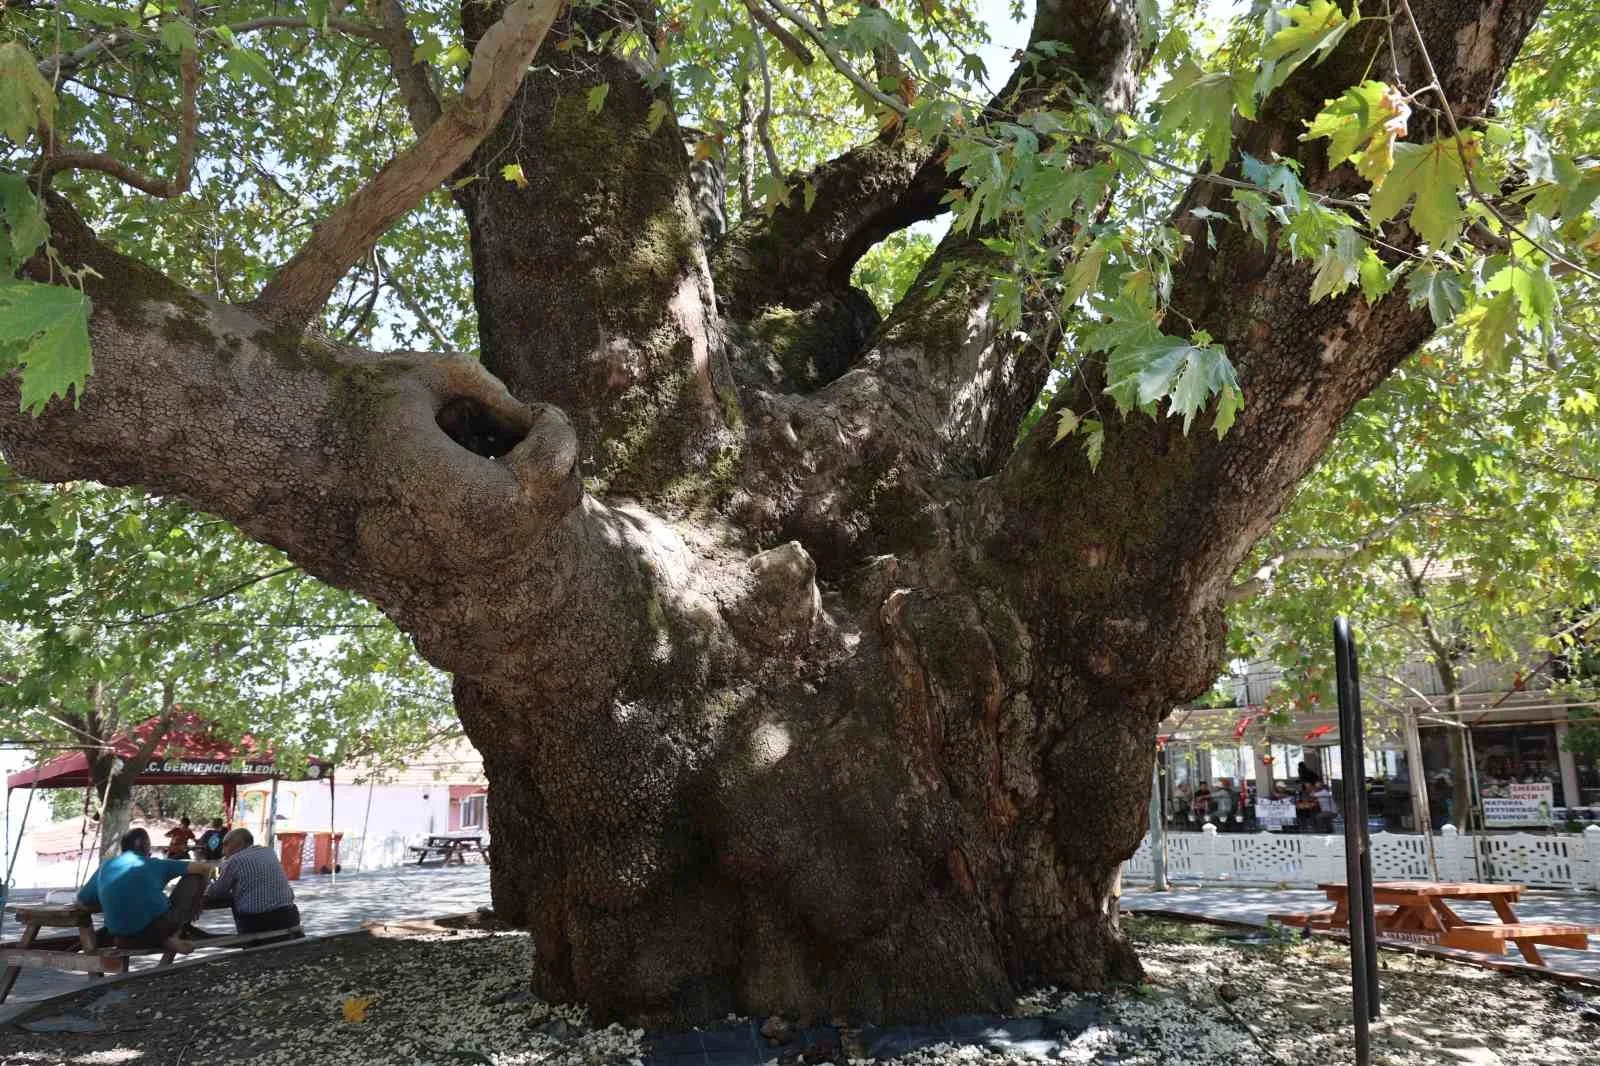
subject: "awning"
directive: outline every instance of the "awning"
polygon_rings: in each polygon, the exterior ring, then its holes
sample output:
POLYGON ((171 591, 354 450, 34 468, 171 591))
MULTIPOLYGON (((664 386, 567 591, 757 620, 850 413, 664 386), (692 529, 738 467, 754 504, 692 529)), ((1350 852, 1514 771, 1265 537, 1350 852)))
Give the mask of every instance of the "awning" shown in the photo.
MULTIPOLYGON (((278 774, 273 751, 260 745, 248 734, 235 743, 217 740, 210 735, 210 724, 192 713, 176 717, 166 738, 158 744, 149 763, 135 780, 140 784, 217 784, 232 785, 267 780, 278 774)), ((14 773, 7 778, 7 788, 81 788, 93 782, 89 759, 82 751, 73 751, 37 766, 14 773)), ((132 758, 159 721, 153 717, 113 740, 111 746, 120 757, 132 758)), ((320 779, 328 774, 329 768, 311 758, 301 772, 283 775, 298 778, 320 779)))

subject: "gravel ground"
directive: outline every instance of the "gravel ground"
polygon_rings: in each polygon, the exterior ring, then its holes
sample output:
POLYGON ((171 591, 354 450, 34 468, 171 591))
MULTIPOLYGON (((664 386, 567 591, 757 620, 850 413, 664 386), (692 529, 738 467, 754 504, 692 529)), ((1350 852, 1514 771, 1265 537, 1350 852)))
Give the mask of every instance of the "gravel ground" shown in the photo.
MULTIPOLYGON (((706 1055, 683 1053, 683 1034, 659 1043, 638 1030, 589 1028, 580 1010, 533 1001, 523 987, 532 949, 525 935, 491 928, 398 931, 308 943, 172 971, 153 979, 92 989, 33 1010, 18 1023, 92 1030, 72 1033, 0 1032, 0 1063, 177 1066, 219 1063, 270 1066, 488 1063, 492 1066, 735 1066, 738 1056, 804 1066, 859 1060, 866 1045, 886 1046, 884 1030, 846 1030, 826 1039, 706 1055)), ((1101 998, 1038 990, 1018 1004, 1016 1020, 960 1044, 931 1037, 896 1060, 906 1066, 1013 1066, 1041 1062, 1121 1064, 1125 1066, 1234 1066, 1242 1062, 1329 1066, 1353 1061, 1347 954, 1338 943, 1246 936, 1213 927, 1135 919, 1128 922, 1147 968, 1147 984, 1101 998)), ((1430 958, 1385 952, 1385 1019, 1376 1026, 1374 1061, 1382 1066, 1593 1066, 1600 1037, 1600 996, 1584 997, 1552 983, 1430 958)), ((729 1019, 721 1035, 753 1031, 750 1020, 729 1019)), ((913 1032, 897 1037, 901 1047, 918 1042, 913 1032)))

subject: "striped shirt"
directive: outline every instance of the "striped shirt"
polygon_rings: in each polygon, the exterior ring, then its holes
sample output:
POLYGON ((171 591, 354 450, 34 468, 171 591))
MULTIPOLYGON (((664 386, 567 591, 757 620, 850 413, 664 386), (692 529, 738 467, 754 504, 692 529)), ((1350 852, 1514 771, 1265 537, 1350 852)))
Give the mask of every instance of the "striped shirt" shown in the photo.
POLYGON ((294 893, 276 855, 271 849, 261 846, 252 846, 240 850, 224 861, 219 877, 207 887, 206 896, 208 900, 227 900, 236 913, 260 914, 294 904, 294 893))

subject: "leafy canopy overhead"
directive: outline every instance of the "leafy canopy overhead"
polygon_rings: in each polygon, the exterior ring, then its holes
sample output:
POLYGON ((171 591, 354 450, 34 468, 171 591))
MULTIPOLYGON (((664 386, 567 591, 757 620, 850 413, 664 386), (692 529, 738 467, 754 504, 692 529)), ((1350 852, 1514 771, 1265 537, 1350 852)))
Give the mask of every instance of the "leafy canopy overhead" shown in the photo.
POLYGON ((277 552, 243 537, 226 524, 175 502, 147 501, 138 494, 81 484, 49 487, 23 482, 0 467, 0 692, 0 736, 44 749, 57 745, 93 746, 174 708, 212 723, 219 740, 249 733, 295 757, 306 752, 339 762, 351 756, 399 759, 437 736, 451 721, 448 687, 442 675, 421 661, 403 635, 375 609, 298 571, 277 552))
MULTIPOLYGON (((1312 302, 1354 290, 1373 302, 1399 287, 1443 329, 1435 346, 1364 407, 1261 558, 1310 540, 1364 545, 1363 565, 1305 585, 1308 598, 1244 629, 1259 634, 1295 633, 1296 621, 1396 586, 1378 557, 1448 559, 1480 609, 1526 619, 1594 594, 1582 565, 1552 572, 1562 538, 1583 527, 1590 456, 1579 452, 1595 408, 1593 295, 1600 244, 1600 15, 1588 5, 1551 4, 1489 118, 1453 116, 1436 85, 1394 85, 1370 76, 1322 104, 1301 135, 1370 183, 1366 194, 1339 200, 1307 187, 1293 160, 1235 155, 1234 130, 1300 67, 1322 63, 1362 20, 1387 20, 1386 42, 1411 33, 1404 4, 1260 1, 1228 22, 1212 4, 1140 4, 1151 77, 1132 110, 1113 115, 1071 90, 1028 107, 987 108, 1007 72, 994 69, 985 15, 968 4, 668 0, 655 23, 625 22, 573 47, 621 47, 662 93, 650 122, 677 114, 695 157, 723 163, 730 220, 814 201, 811 167, 883 131, 944 145, 951 226, 982 239, 995 253, 993 310, 1020 330, 1024 307, 1056 307, 1054 384, 1092 380, 1105 401, 1057 416, 1057 441, 1075 438, 1097 464, 1111 419, 1165 414, 1225 435, 1247 398, 1227 352, 1168 311, 1173 269, 1198 231, 1209 242, 1230 227, 1286 249, 1313 272, 1312 302), (1222 186, 1226 198, 1183 211, 1177 197, 1193 176, 1222 186)), ((413 138, 371 11, 230 1, 200 9, 171 0, 124 8, 64 0, 8 11, 0 49, 0 221, 0 367, 20 366, 26 408, 93 387, 87 300, 75 286, 78 268, 48 245, 38 164, 47 144, 104 153, 147 175, 182 171, 185 62, 196 63, 193 180, 180 196, 136 194, 103 167, 63 169, 52 180, 106 237, 185 284, 226 301, 249 300, 317 220, 413 138), (63 287, 17 276, 39 255, 63 287)), ((348 343, 474 348, 464 224, 442 188, 390 230, 325 311, 323 328, 348 343)), ((447 90, 471 62, 453 2, 421 0, 404 8, 416 59, 447 90)), ((42 609, 12 607, 27 654, 42 662, 135 655, 101 628, 53 629, 42 609)), ((933 247, 927 232, 899 233, 862 260, 855 277, 885 310, 905 289, 933 247)), ((498 159, 454 183, 527 180, 520 160, 498 159)), ((1517 643, 1488 620, 1462 623, 1484 647, 1517 643)), ((1038 41, 1016 57, 1023 72, 1062 52, 1058 42, 1038 41)), ((194 572, 218 576, 253 550, 235 544, 194 572)), ((110 537, 57 503, 51 521, 110 537)), ((584 101, 592 113, 607 108, 609 86, 599 84, 584 101)), ((262 676, 228 682, 257 694, 280 659, 262 676)), ((84 506, 106 515, 121 505, 110 497, 84 506)), ((130 542, 152 551, 148 531, 129 532, 130 542)), ((190 634, 161 646, 198 649, 190 634)), ((249 597, 279 595, 267 581, 249 597)))
MULTIPOLYGON (((1186 428, 1215 403, 1210 425, 1224 433, 1244 399, 1226 351, 1167 315, 1172 266, 1186 251, 1174 197, 1193 171, 1216 169, 1233 154, 1232 131, 1299 67, 1321 63, 1361 20, 1388 19, 1388 41, 1411 32, 1403 5, 1259 2, 1227 23, 1206 3, 1140 4, 1152 78, 1132 112, 1111 115, 1070 91, 1010 114, 985 108, 1006 72, 990 69, 989 27, 968 3, 790 3, 683 0, 662 4, 655 23, 623 20, 582 46, 630 51, 655 87, 692 134, 696 156, 724 161, 731 217, 813 199, 808 168, 883 129, 945 144, 953 222, 1005 251, 994 307, 1019 326, 1022 306, 1055 300, 1062 310, 1058 362, 1068 376, 1104 362, 1113 410, 1076 412, 1075 431, 1136 408, 1182 419, 1186 428)), ((197 62, 194 182, 183 196, 135 196, 101 169, 71 169, 54 180, 106 235, 186 284, 233 302, 250 298, 317 219, 412 138, 372 17, 315 0, 295 11, 247 1, 194 9, 174 0, 127 8, 67 0, 9 13, 0 58, 0 120, 7 165, 26 172, 45 142, 107 153, 148 175, 181 169, 184 61, 197 62), (72 55, 112 38, 117 42, 78 62, 72 55)), ((1459 313, 1473 322, 1469 353, 1491 369, 1503 368, 1526 339, 1548 348, 1563 328, 1561 290, 1593 284, 1600 169, 1593 158, 1596 16, 1577 5, 1554 5, 1530 45, 1496 115, 1459 128, 1436 86, 1365 81, 1325 103, 1303 133, 1371 182, 1370 196, 1340 201, 1306 189, 1290 160, 1245 158, 1225 209, 1194 209, 1209 231, 1234 226, 1285 247, 1316 270, 1315 301, 1356 288, 1371 301, 1400 283, 1443 324, 1459 313), (1393 240, 1395 226, 1411 227, 1425 244, 1406 252, 1393 240)), ((388 233, 325 313, 328 331, 349 341, 473 348, 463 225, 443 188, 388 233)), ((13 277, 18 262, 41 249, 38 204, 10 177, 0 194, 10 240, 0 298, 0 358, 23 368, 26 406, 81 390, 91 369, 84 302, 13 277)), ((452 2, 425 0, 405 7, 415 57, 447 89, 471 61, 452 2)), ((519 160, 506 159, 457 181, 526 181, 519 160)), ((1039 40, 1018 57, 1024 71, 1064 48, 1039 40)), ((606 108, 608 85, 588 94, 589 110, 606 108)), ((862 279, 890 276, 881 252, 862 279)))

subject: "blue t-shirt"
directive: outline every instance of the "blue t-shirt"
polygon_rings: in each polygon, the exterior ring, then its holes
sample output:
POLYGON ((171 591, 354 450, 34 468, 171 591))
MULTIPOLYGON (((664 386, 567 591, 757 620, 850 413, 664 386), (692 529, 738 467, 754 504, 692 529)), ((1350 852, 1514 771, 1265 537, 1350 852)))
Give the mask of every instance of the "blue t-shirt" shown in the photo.
POLYGON ((113 935, 130 936, 139 932, 168 910, 169 904, 163 888, 168 882, 188 872, 188 861, 143 856, 135 852, 124 852, 105 861, 77 894, 78 902, 87 906, 99 904, 104 914, 105 929, 113 935))

